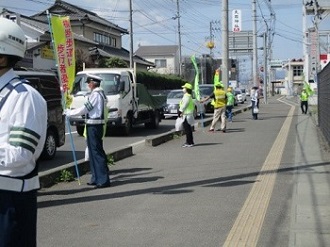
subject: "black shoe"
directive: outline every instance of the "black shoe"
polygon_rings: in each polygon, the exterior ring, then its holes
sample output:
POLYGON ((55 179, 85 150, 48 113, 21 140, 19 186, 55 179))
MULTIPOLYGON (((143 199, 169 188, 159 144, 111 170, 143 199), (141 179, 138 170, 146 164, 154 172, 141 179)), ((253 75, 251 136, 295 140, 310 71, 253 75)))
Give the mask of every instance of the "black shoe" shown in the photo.
POLYGON ((94 186, 95 189, 106 188, 111 186, 110 182, 103 184, 98 184, 94 186))
POLYGON ((90 186, 95 186, 97 184, 94 182, 87 182, 87 185, 90 186))

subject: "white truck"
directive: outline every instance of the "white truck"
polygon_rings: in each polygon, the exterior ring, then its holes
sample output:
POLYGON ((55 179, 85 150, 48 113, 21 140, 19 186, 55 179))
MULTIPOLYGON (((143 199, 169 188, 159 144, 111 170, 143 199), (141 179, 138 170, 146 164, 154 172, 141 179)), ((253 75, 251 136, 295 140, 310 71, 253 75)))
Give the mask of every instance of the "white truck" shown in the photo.
MULTIPOLYGON (((86 102, 89 91, 86 81, 87 74, 91 74, 96 75, 102 78, 101 86, 103 89, 107 97, 108 118, 107 125, 109 127, 116 127, 121 129, 124 135, 128 135, 132 132, 132 127, 139 124, 144 124, 146 128, 158 128, 160 122, 163 117, 163 107, 164 103, 162 99, 150 95, 145 86, 142 84, 136 82, 136 76, 133 69, 123 68, 90 68, 77 73, 74 83, 72 95, 73 95, 73 100, 71 106, 72 109, 80 107, 86 102)), ((83 135, 85 123, 85 116, 78 117, 70 117, 70 124, 76 127, 79 135, 83 135)))

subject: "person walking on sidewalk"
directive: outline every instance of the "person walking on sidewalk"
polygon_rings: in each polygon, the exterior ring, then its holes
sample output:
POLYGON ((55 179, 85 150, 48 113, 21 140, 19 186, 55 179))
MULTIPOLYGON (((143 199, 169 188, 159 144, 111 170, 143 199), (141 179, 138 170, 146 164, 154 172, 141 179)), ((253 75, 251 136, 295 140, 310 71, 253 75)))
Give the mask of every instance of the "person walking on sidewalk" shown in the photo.
POLYGON ((258 86, 257 88, 256 86, 252 88, 251 93, 251 97, 250 95, 251 99, 252 115, 253 120, 257 120, 258 119, 259 107, 259 101, 258 86))
POLYGON ((47 106, 46 102, 39 92, 19 78, 15 73, 13 69, 16 63, 24 57, 26 49, 26 39, 23 30, 14 22, 5 18, 0 18, 0 127, 0 197, 0 246, 5 247, 9 246, 14 247, 36 247, 37 209, 37 191, 40 187, 37 161, 43 150, 47 129, 47 106))
POLYGON ((303 88, 301 93, 300 96, 301 106, 301 110, 303 114, 307 114, 308 108, 308 102, 309 94, 307 93, 305 88, 303 88))
POLYGON ((213 118, 209 131, 212 132, 215 130, 216 123, 220 120, 221 122, 220 131, 224 132, 225 134, 226 130, 226 117, 225 113, 226 109, 226 100, 227 102, 226 93, 224 90, 224 85, 220 82, 216 82, 215 84, 215 88, 213 92, 210 96, 208 96, 199 102, 203 103, 209 99, 211 98, 213 99, 212 104, 214 107, 214 111, 213 118))
POLYGON ((192 85, 188 83, 186 83, 183 87, 182 85, 184 95, 179 105, 179 111, 178 113, 179 117, 183 117, 183 127, 185 132, 186 138, 186 142, 181 146, 184 147, 193 147, 194 145, 192 129, 192 127, 194 123, 194 118, 193 114, 194 110, 194 103, 192 99, 192 85))
POLYGON ((226 112, 226 117, 227 117, 229 122, 232 122, 232 110, 234 106, 235 98, 235 97, 232 92, 232 88, 230 86, 227 90, 226 97, 227 97, 226 112))
POLYGON ((109 169, 107 163, 107 157, 103 147, 104 126, 106 123, 106 107, 107 99, 104 93, 103 89, 100 88, 102 78, 94 75, 87 75, 86 82, 91 91, 91 93, 86 103, 82 107, 75 109, 71 110, 67 109, 64 114, 68 117, 73 116, 77 116, 86 115, 86 129, 87 143, 89 155, 90 168, 92 176, 90 182, 86 184, 94 186, 95 189, 110 187, 109 169))

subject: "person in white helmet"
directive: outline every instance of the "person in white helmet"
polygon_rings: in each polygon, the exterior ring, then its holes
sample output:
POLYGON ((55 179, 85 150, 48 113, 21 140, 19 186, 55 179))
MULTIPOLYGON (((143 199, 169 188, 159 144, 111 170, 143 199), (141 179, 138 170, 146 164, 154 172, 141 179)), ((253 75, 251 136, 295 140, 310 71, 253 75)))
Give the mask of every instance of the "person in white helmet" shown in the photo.
POLYGON ((8 19, 0 17, 0 127, 0 236, 0 247, 6 246, 17 247, 27 246, 31 247, 36 246, 37 202, 37 191, 40 187, 39 182, 37 160, 42 152, 46 136, 47 120, 47 106, 43 97, 32 87, 23 81, 20 81, 18 76, 14 73, 13 68, 18 61, 24 57, 26 46, 26 41, 24 33, 20 27, 15 23, 8 19))
POLYGON ((91 74, 87 74, 86 77, 86 81, 91 92, 86 103, 82 107, 75 109, 70 110, 68 109, 64 111, 67 117, 73 116, 77 116, 86 115, 86 125, 87 145, 89 153, 89 159, 91 174, 92 174, 91 179, 87 184, 88 185, 94 186, 95 189, 105 188, 110 186, 109 169, 107 163, 107 157, 103 147, 104 126, 106 123, 106 107, 107 99, 105 94, 103 90, 100 86, 102 78, 91 74))

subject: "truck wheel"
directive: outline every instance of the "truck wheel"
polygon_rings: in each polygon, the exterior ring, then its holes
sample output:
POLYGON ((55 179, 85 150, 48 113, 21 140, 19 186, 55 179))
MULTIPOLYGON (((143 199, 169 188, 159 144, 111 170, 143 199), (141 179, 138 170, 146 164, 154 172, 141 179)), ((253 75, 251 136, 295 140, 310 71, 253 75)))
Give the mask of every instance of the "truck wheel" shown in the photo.
POLYGON ((57 146, 56 143, 56 137, 53 131, 48 129, 45 141, 45 144, 42 152, 41 157, 43 160, 49 160, 53 159, 56 153, 57 146))
POLYGON ((83 126, 76 126, 77 133, 81 136, 83 136, 84 130, 85 127, 83 126))
POLYGON ((132 131, 132 116, 129 114, 128 114, 124 125, 122 129, 123 134, 126 136, 130 135, 130 134, 132 131))
POLYGON ((155 111, 152 115, 151 120, 151 122, 145 123, 145 127, 147 128, 156 129, 159 127, 160 119, 160 115, 159 111, 155 111))

